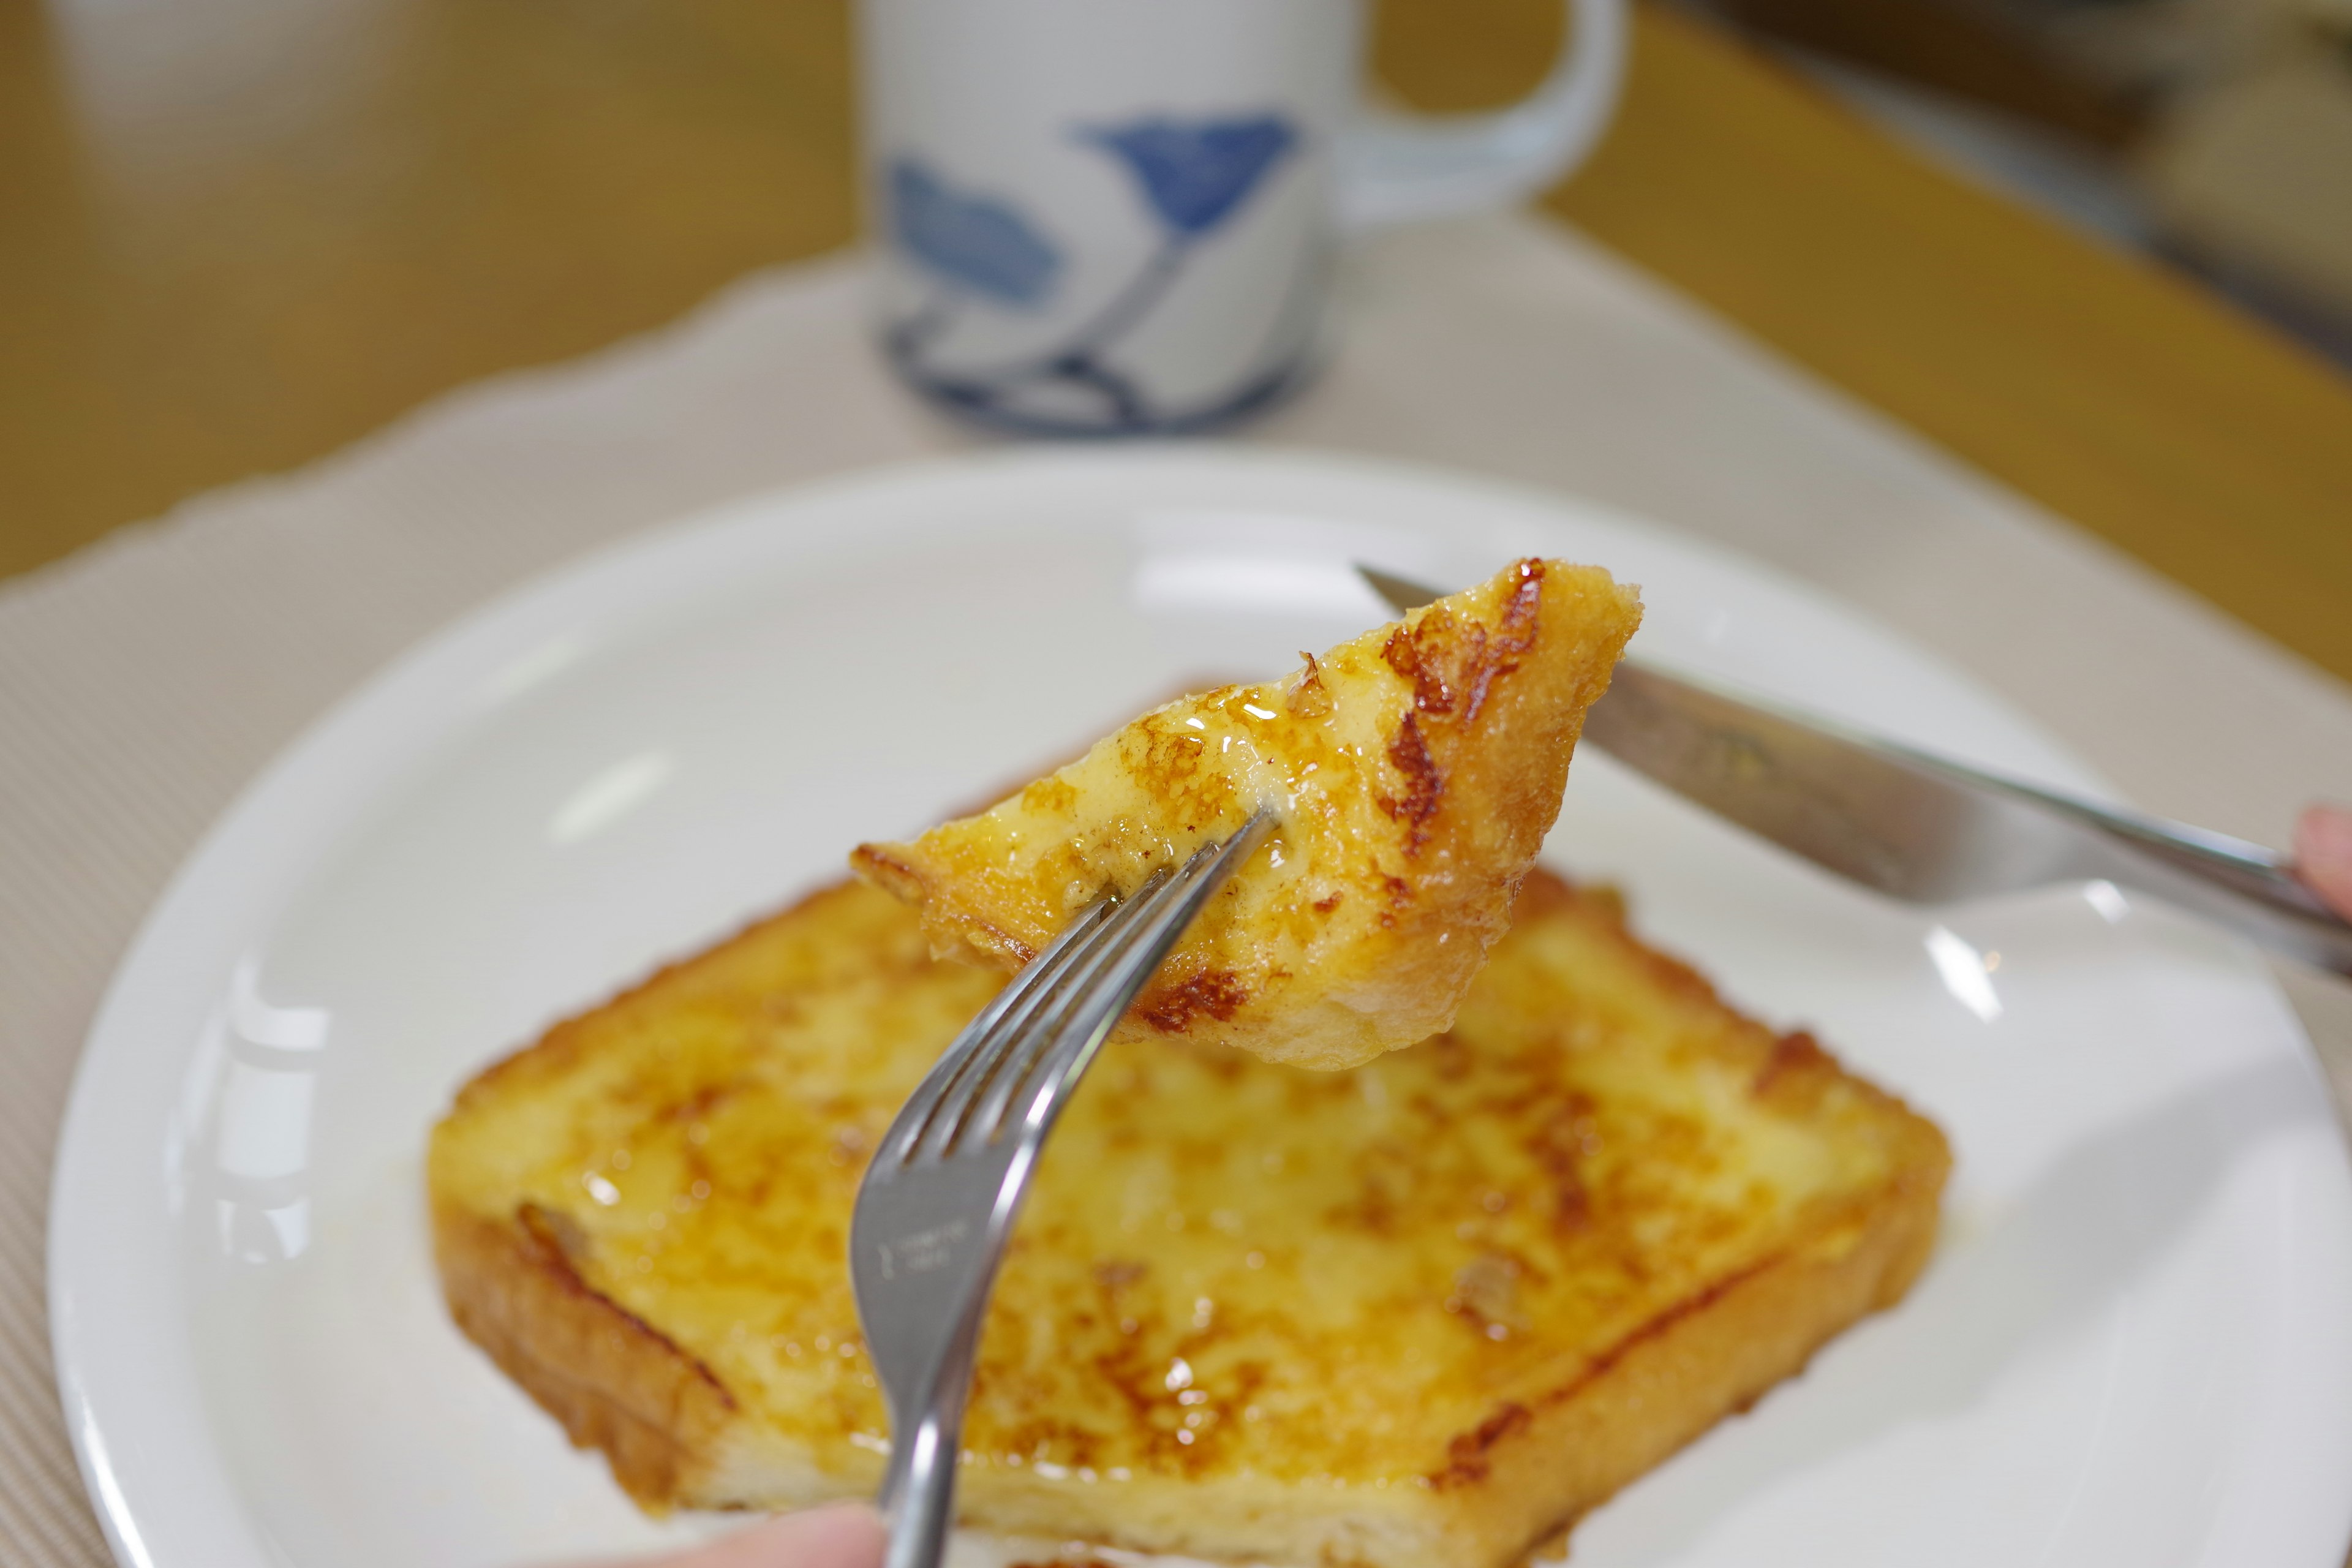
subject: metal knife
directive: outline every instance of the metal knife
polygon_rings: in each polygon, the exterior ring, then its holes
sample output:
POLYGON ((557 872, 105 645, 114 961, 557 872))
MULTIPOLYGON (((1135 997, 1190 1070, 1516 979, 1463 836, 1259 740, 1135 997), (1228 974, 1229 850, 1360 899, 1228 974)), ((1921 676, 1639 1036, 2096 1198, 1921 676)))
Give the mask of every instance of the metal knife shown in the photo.
MULTIPOLYGON (((2011 780, 1629 658, 1620 663, 1609 692, 1588 711, 1582 738, 1678 795, 1843 878, 1907 902, 1937 904, 2051 884, 2102 879, 2154 895, 2233 930, 2274 952, 2352 978, 2352 927, 2324 906, 2278 854, 2252 843, 2011 780)), ((1359 563, 1358 572, 1400 614, 1442 596, 1441 591, 1359 563)))

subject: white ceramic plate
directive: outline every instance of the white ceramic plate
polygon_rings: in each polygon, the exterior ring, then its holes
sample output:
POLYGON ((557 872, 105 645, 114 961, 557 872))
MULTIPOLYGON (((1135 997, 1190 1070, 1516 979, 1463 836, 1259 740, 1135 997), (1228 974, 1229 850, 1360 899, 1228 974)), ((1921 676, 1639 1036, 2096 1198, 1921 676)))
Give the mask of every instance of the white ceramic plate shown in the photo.
MULTIPOLYGON (((1192 676, 1270 673, 1384 616, 1344 569, 1353 556, 1451 585, 1535 552, 1603 563, 1646 588, 1642 651, 2017 773, 2089 790, 2097 783, 1989 696, 1857 616, 1751 565, 1583 504, 1368 463, 1195 451, 983 458, 897 471, 754 501, 587 561, 505 600, 426 644, 321 721, 245 795, 182 872, 125 961, 91 1036, 60 1152, 51 1237, 55 1338, 65 1403, 90 1487, 122 1563, 144 1568, 477 1568, 656 1542, 692 1525, 651 1525, 451 1328, 436 1302, 419 1202, 421 1142, 455 1085, 548 1023, 838 871, 850 842, 907 829, 1092 737, 1192 676)), ((2021 1564, 2338 1568, 2352 1512, 2352 1187, 2333 1117, 2295 1024, 2259 967, 2236 944, 2097 887, 1934 914, 1881 904, 1742 838, 1588 754, 1579 759, 1552 857, 1630 888, 1641 924, 1771 1020, 1816 1026, 1849 1060, 1938 1118, 1959 1151, 1946 1245, 1913 1297, 1590 1518, 1575 1536, 1578 1564, 2021 1564)))

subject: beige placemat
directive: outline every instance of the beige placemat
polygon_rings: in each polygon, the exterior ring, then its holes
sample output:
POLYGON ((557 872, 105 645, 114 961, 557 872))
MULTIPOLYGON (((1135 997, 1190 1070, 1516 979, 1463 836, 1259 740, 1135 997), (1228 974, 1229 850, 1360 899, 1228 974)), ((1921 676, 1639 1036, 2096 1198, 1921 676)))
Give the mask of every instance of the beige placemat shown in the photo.
MULTIPOLYGON (((176 863, 250 774, 336 696, 416 638, 487 597, 578 551, 740 493, 963 444, 898 396, 865 347, 856 265, 830 261, 749 279, 669 330, 568 366, 500 378, 443 399, 364 444, 297 474, 218 491, 43 573, 0 585, 0 1561, 16 1568, 96 1568, 106 1561, 56 1412, 42 1297, 43 1216, 55 1131, 81 1037, 112 964, 176 863)), ((1345 348, 1324 384, 1254 437, 1444 462, 1582 493, 1750 552, 1844 595, 1998 687, 2148 806, 2275 843, 2306 795, 2352 793, 2352 693, 1738 338, 1562 229, 1511 217, 1402 233, 1354 258, 1345 348)), ((2352 992, 2299 980, 2293 990, 2344 1090, 2352 1079, 2352 992)))

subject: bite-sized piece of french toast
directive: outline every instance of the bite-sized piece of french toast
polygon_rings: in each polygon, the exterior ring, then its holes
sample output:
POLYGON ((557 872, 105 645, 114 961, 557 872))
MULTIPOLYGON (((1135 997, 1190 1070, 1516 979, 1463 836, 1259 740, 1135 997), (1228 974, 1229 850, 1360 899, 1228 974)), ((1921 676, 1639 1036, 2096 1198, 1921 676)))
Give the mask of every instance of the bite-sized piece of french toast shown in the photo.
MULTIPOLYGON (((971 1395, 959 1500, 965 1522, 1007 1533, 1305 1568, 1500 1568, 1801 1365, 1822 1341, 1903 1293, 1928 1254, 1948 1156, 1937 1131, 1797 1035, 1780 1036, 1726 1007, 1698 976, 1629 935, 1615 899, 1537 873, 1449 1033, 1349 1073, 1304 1072, 1181 1037, 1113 1040, 1058 1126, 994 1292, 971 1395)), ((912 910, 855 882, 829 889, 550 1034, 468 1084, 434 1136, 428 1169, 437 1258, 457 1321, 648 1506, 779 1508, 871 1492, 889 1432, 844 1261, 854 1195, 867 1152, 935 1056, 999 984, 987 971, 934 960, 912 910)))
POLYGON ((1598 569, 1533 559, 1330 650, 1281 682, 1223 688, 1160 706, 983 814, 939 826, 909 843, 864 844, 851 857, 859 874, 919 905, 934 950, 1017 969, 1106 889, 1126 894, 1210 838, 1231 835, 1262 805, 1279 812, 1278 829, 1213 899, 1131 1012, 1127 1026, 1243 1048, 1269 1060, 1324 1068, 1352 1066, 1444 1030, 1507 920, 1513 898, 1556 816, 1586 708, 1601 695, 1641 614, 1638 595, 1598 569))

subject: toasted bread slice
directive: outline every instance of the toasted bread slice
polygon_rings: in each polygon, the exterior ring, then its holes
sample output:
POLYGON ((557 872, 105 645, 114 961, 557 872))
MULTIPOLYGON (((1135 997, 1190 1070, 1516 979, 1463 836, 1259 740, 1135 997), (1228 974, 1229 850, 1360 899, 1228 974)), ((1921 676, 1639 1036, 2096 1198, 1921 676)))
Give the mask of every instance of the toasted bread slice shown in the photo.
MULTIPOLYGON (((1057 1129, 995 1291, 971 1403, 960 1496, 963 1521, 1003 1532, 1280 1564, 1406 1568, 1499 1568, 1801 1365, 1824 1339, 1902 1294, 1929 1253, 1948 1153, 1935 1128, 1839 1067, 1805 1035, 1780 1036, 1727 1008, 1696 975, 1631 937, 1614 899, 1537 873, 1450 1033, 1349 1073, 1303 1072, 1181 1038, 1114 1040, 1057 1129)), ((438 1261, 457 1322, 649 1506, 772 1508, 870 1492, 889 1436, 844 1264, 853 1196, 867 1151, 937 1053, 998 984, 986 971, 932 961, 916 915, 878 890, 837 886, 549 1035, 468 1084, 434 1136, 428 1173, 438 1261)))
POLYGON ((1641 613, 1637 595, 1596 569, 1528 559, 1486 582, 1332 649, 1282 682, 1215 689, 1156 709, 982 815, 941 825, 908 844, 865 844, 851 858, 859 874, 919 905, 935 949, 1017 969, 1105 889, 1126 893, 1210 837, 1231 834, 1262 804, 1280 811, 1278 832, 1206 910, 1130 1015, 1129 1026, 1246 1049, 1267 1059, 1321 1068, 1355 1065, 1446 1028, 1488 950, 1507 928, 1512 900, 1556 816, 1585 710, 1601 694, 1641 613))

